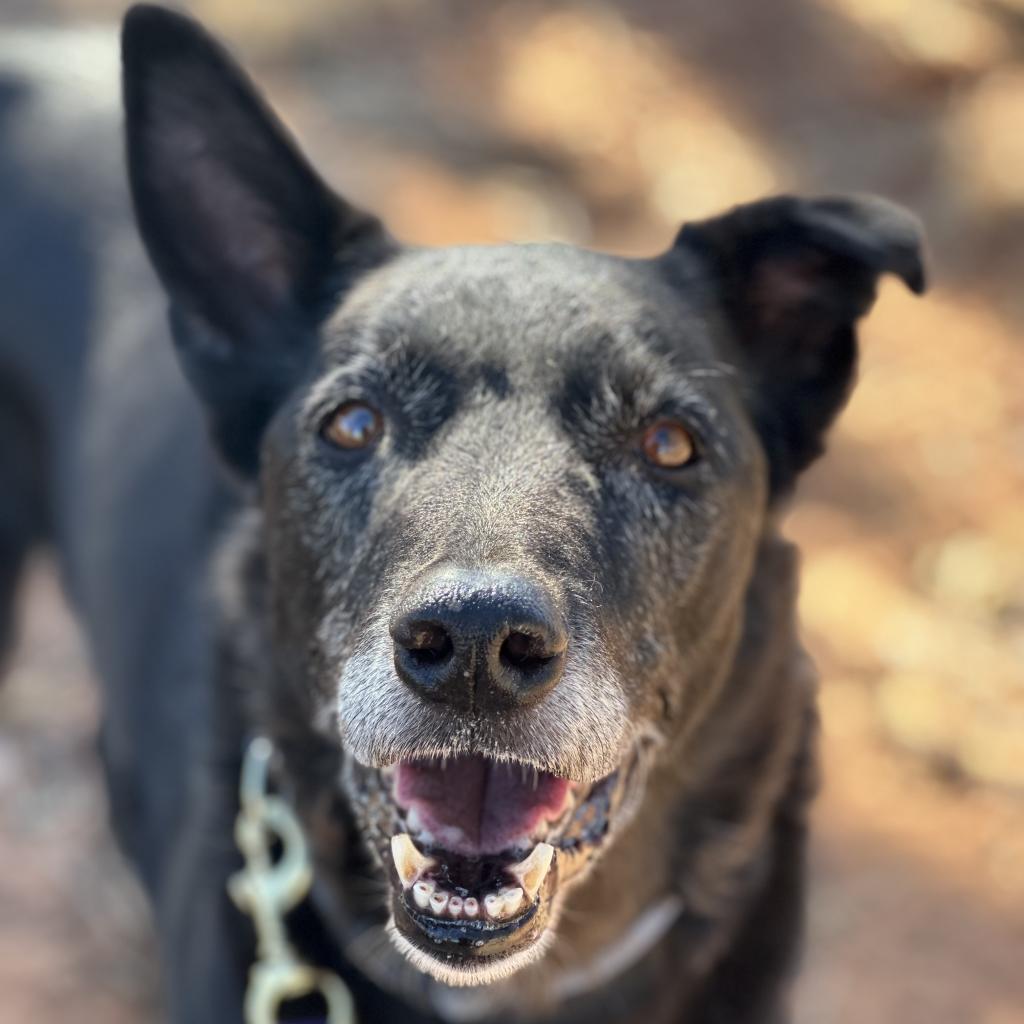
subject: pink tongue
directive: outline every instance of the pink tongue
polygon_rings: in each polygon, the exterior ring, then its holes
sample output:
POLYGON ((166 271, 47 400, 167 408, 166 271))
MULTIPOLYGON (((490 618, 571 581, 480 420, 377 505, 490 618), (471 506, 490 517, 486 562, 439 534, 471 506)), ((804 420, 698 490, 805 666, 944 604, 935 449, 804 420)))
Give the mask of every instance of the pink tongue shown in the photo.
POLYGON ((401 762, 396 768, 396 797, 401 808, 417 811, 420 829, 430 833, 440 846, 467 855, 497 854, 513 846, 520 837, 528 836, 542 821, 556 819, 564 808, 570 785, 568 781, 544 772, 535 777, 533 770, 496 762, 480 757, 449 759, 443 769, 440 761, 401 762))

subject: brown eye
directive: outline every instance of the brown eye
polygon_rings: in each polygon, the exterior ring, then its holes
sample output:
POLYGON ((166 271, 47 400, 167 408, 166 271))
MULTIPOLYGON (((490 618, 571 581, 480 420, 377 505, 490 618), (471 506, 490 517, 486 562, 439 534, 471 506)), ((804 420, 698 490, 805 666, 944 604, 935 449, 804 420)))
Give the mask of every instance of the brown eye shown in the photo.
POLYGON ((671 420, 662 420, 646 428, 642 438, 642 450, 647 461, 652 465, 663 468, 678 468, 693 462, 696 456, 696 446, 692 435, 682 424, 671 420))
POLYGON ((346 449, 358 449, 368 447, 376 441, 382 432, 383 424, 380 414, 368 405, 355 400, 344 404, 333 412, 322 429, 322 434, 326 440, 338 447, 346 449))

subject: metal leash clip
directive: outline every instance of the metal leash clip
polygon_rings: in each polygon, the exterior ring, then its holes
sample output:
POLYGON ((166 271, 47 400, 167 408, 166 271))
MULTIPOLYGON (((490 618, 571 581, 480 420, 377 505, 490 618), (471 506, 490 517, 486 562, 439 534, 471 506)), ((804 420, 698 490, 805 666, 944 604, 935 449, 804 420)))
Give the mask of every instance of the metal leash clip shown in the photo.
POLYGON ((353 1000, 345 983, 334 973, 304 964, 287 938, 283 916, 306 896, 312 884, 312 869, 306 841, 294 812, 283 798, 267 793, 268 773, 274 747, 269 739, 260 736, 250 742, 243 763, 240 786, 240 811, 236 821, 235 840, 245 859, 245 867, 229 879, 228 893, 238 908, 252 918, 257 936, 257 959, 250 971, 244 1005, 245 1024, 275 1024, 282 1002, 319 994, 327 1006, 326 1024, 356 1024, 353 1000), (281 842, 283 852, 275 864, 271 857, 271 844, 275 838, 281 842))

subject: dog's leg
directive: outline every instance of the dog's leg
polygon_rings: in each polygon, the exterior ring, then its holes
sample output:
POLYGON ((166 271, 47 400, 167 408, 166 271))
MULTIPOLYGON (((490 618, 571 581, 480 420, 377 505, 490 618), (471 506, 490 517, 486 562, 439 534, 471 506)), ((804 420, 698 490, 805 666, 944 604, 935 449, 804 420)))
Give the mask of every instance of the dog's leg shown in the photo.
POLYGON ((812 712, 807 718, 803 743, 794 765, 789 788, 778 809, 771 835, 771 866, 760 892, 742 923, 725 959, 718 965, 698 1001, 685 1016, 685 1024, 787 1024, 789 984, 799 956, 804 927, 807 828, 805 812, 816 788, 816 718, 812 712))
POLYGON ((164 979, 169 1020, 176 1024, 220 1024, 240 1020, 248 968, 255 954, 254 939, 250 925, 230 901, 227 889, 228 878, 242 867, 241 857, 231 840, 237 805, 238 765, 228 766, 226 761, 216 770, 196 779, 199 788, 197 808, 186 823, 174 851, 173 866, 156 910, 166 974, 164 979))
POLYGON ((27 392, 12 375, 5 375, 0 367, 0 668, 13 643, 14 635, 16 595, 27 556, 34 546, 46 537, 48 530, 48 504, 46 498, 45 443, 39 419, 27 392))
POLYGON ((760 898, 743 926, 729 955, 718 967, 697 1007, 685 1017, 686 1024, 786 1024, 789 1019, 786 997, 788 984, 797 960, 803 929, 805 828, 792 822, 783 822, 776 825, 774 865, 760 898))

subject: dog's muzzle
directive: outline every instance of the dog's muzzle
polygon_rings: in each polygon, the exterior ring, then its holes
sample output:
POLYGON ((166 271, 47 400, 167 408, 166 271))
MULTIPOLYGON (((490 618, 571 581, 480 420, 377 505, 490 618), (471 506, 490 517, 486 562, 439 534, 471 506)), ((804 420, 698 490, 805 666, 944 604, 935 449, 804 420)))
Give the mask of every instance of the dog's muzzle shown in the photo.
POLYGON ((538 580, 502 569, 468 570, 448 565, 432 569, 412 583, 387 620, 392 665, 384 666, 381 634, 347 662, 342 678, 340 716, 347 751, 346 788, 364 835, 391 884, 391 936, 418 968, 451 985, 480 984, 507 975, 540 956, 552 936, 565 888, 585 871, 641 791, 642 745, 629 740, 621 688, 593 640, 573 645, 560 598, 538 580))

